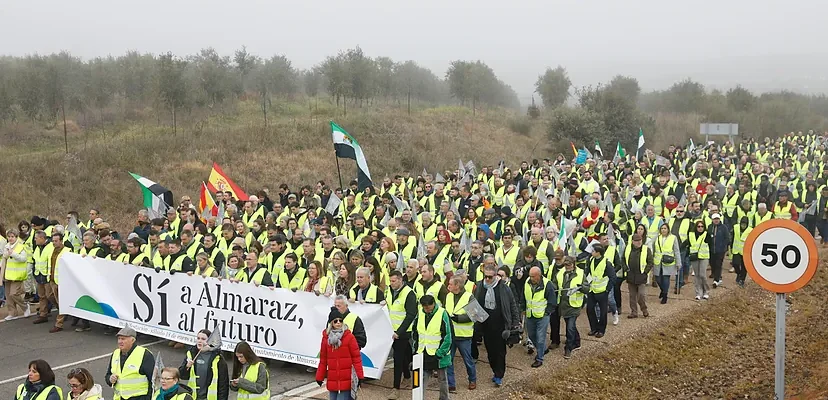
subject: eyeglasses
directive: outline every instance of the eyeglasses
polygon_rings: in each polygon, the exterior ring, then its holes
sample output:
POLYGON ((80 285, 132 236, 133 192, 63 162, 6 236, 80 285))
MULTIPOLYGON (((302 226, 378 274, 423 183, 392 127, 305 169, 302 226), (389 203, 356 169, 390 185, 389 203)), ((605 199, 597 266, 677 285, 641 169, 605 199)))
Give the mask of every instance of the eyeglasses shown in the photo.
POLYGON ((169 377, 163 377, 163 376, 159 379, 162 381, 171 381, 176 379, 177 378, 169 377))
POLYGON ((68 384, 69 387, 73 389, 79 388, 83 386, 80 384, 70 384, 72 383, 68 384))

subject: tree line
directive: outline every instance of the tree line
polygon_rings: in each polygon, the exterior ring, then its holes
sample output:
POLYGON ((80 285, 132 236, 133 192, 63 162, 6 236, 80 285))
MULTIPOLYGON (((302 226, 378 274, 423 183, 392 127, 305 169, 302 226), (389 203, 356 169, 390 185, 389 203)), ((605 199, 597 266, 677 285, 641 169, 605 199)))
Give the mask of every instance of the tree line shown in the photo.
MULTIPOLYGON (((540 96, 547 121, 547 131, 550 141, 560 149, 569 147, 569 140, 590 144, 597 141, 613 146, 618 141, 627 148, 635 148, 639 129, 643 129, 646 135, 659 131, 658 126, 669 120, 671 132, 659 132, 674 139, 683 140, 698 135, 700 122, 721 123, 739 123, 741 136, 772 137, 794 130, 805 131, 812 129, 820 131, 828 130, 828 98, 824 94, 813 95, 782 91, 756 94, 738 84, 727 90, 711 89, 689 78, 675 83, 666 89, 642 93, 638 80, 634 77, 617 75, 607 83, 574 88, 564 66, 546 69, 536 80, 535 92, 540 96)), ((530 106, 530 116, 539 116, 530 106)))
POLYGON ((473 106, 509 107, 517 109, 520 105, 515 91, 497 78, 493 70, 481 61, 453 61, 442 77, 413 61, 395 61, 388 57, 369 57, 358 47, 342 51, 307 69, 297 69, 285 55, 277 54, 268 58, 253 54, 243 47, 231 55, 222 55, 212 48, 205 48, 195 54, 182 56, 166 53, 157 55, 132 51, 116 57, 112 56, 84 60, 65 51, 55 54, 0 57, 0 123, 23 119, 50 122, 58 120, 61 113, 72 112, 86 116, 116 104, 132 106, 123 108, 150 107, 169 111, 175 130, 176 113, 196 107, 212 108, 245 95, 258 95, 265 125, 273 98, 293 99, 297 96, 314 97, 327 94, 347 113, 347 106, 356 107, 386 103, 409 106, 412 100, 429 104, 459 104, 473 106))

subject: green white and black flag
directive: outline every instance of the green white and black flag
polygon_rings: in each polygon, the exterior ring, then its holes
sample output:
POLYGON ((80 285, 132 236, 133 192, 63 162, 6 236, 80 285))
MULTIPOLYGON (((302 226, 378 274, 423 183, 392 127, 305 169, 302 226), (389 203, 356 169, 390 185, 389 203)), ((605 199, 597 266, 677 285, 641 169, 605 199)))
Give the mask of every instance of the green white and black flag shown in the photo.
POLYGON ((172 191, 147 178, 130 172, 130 175, 142 186, 143 205, 147 210, 151 219, 164 217, 167 209, 171 207, 174 201, 172 191))
POLYGON ((337 157, 352 159, 356 161, 358 168, 358 185, 360 192, 366 188, 373 185, 368 167, 367 162, 361 147, 355 138, 331 120, 332 136, 337 157))

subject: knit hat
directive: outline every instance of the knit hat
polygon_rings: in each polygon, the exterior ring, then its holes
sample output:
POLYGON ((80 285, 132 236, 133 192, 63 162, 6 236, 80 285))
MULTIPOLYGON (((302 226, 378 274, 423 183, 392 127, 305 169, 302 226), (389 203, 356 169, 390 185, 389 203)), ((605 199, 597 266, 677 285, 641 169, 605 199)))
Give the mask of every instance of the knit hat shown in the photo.
POLYGON ((327 323, 330 324, 333 320, 338 319, 344 319, 343 315, 340 312, 336 307, 331 307, 331 311, 329 313, 327 323))

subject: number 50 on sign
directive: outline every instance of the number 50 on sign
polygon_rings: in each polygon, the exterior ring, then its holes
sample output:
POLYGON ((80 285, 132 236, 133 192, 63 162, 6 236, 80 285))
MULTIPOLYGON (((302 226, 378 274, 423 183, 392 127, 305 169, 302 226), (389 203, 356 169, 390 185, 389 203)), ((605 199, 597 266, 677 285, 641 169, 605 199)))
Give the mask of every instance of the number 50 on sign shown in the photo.
POLYGON ((803 226, 791 220, 776 219, 761 223, 749 234, 745 244, 744 262, 747 270, 752 280, 768 291, 776 293, 791 293, 805 286, 815 274, 818 262, 817 250, 815 240, 803 226))

